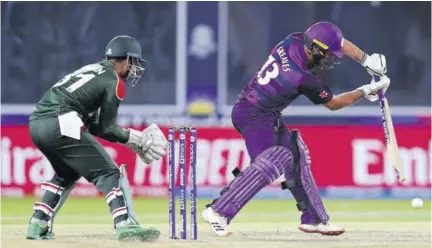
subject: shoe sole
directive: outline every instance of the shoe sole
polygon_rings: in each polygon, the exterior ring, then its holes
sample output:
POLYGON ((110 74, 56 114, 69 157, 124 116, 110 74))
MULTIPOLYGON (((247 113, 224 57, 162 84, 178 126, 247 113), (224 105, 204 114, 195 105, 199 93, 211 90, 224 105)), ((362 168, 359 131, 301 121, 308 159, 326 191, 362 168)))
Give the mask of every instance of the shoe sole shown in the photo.
POLYGON ((204 214, 205 213, 202 213, 202 217, 209 225, 211 229, 217 236, 222 237, 227 237, 232 236, 233 233, 231 232, 227 232, 226 235, 219 235, 213 230, 213 226, 212 225, 208 220, 204 214))
POLYGON ((132 230, 123 232, 119 234, 117 234, 117 239, 120 241, 126 241, 137 240, 143 242, 153 242, 159 239, 160 235, 160 231, 156 229, 152 228, 147 228, 149 229, 137 230, 132 230))
MULTIPOLYGON (((232 236, 233 233, 232 232, 228 232, 224 235, 220 235, 215 232, 214 232, 217 236, 222 237, 227 237, 232 236)), ((212 230, 213 230, 213 227, 211 223, 207 221, 207 222, 212 230)))
POLYGON ((317 233, 326 236, 338 236, 344 233, 346 231, 343 229, 344 230, 327 231, 311 230, 305 229, 300 226, 299 225, 299 230, 306 233, 317 233))
POLYGON ((51 235, 46 235, 42 236, 38 235, 33 235, 35 236, 26 236, 26 239, 29 240, 51 240, 55 239, 55 236, 51 235))

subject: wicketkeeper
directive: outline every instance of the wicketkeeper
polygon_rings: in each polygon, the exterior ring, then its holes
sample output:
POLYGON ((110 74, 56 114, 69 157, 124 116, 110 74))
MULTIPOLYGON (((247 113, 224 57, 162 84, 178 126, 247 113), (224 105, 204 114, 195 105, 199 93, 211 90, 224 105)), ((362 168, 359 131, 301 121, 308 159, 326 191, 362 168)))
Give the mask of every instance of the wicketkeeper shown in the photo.
MULTIPOLYGON (((215 233, 220 236, 226 236, 231 234, 228 230, 228 225, 255 194, 281 176, 285 177, 284 187, 290 190, 297 203, 298 210, 302 211, 300 229, 301 231, 326 235, 339 235, 345 232, 344 228, 330 224, 329 217, 321 199, 310 168, 311 160, 308 148, 298 130, 290 131, 281 120, 281 111, 289 106, 297 97, 304 95, 316 104, 322 104, 331 110, 337 110, 354 104, 363 98, 373 101, 378 100, 377 93, 380 89, 385 91, 389 86, 391 80, 385 76, 387 69, 385 57, 379 54, 373 54, 369 56, 349 41, 343 38, 342 32, 334 24, 326 22, 320 22, 313 25, 305 33, 293 33, 276 45, 262 68, 242 91, 232 110, 232 121, 235 127, 245 140, 246 146, 251 159, 251 164, 233 180, 229 186, 223 190, 221 197, 213 201, 202 214, 204 219, 208 222, 215 233), (380 81, 364 85, 350 92, 334 95, 330 89, 316 73, 319 70, 329 70, 338 64, 343 55, 349 56, 360 63, 370 75, 381 76, 380 81)), ((328 141, 328 145, 336 145, 328 141)), ((326 161, 330 163, 336 161, 326 161)))
POLYGON ((166 155, 167 142, 164 135, 155 124, 142 131, 122 128, 115 123, 119 106, 125 95, 125 84, 123 80, 129 79, 134 86, 141 77, 144 71, 143 65, 145 61, 141 58, 141 47, 137 40, 129 36, 117 36, 110 41, 105 50, 105 60, 95 64, 88 65, 66 76, 49 89, 38 103, 30 118, 30 134, 33 142, 47 158, 53 167, 55 174, 51 180, 42 184, 41 187, 45 192, 40 202, 35 202, 33 208, 35 212, 31 218, 26 235, 27 239, 51 239, 55 237, 52 231, 54 217, 66 200, 78 180, 82 177, 96 186, 104 195, 111 213, 118 239, 122 240, 126 238, 133 237, 143 241, 157 240, 160 234, 159 230, 152 228, 143 228, 135 222, 129 220, 128 207, 125 203, 124 194, 130 192, 124 175, 120 175, 118 167, 102 146, 93 136, 97 136, 106 140, 123 144, 139 155, 145 163, 149 163, 166 155))

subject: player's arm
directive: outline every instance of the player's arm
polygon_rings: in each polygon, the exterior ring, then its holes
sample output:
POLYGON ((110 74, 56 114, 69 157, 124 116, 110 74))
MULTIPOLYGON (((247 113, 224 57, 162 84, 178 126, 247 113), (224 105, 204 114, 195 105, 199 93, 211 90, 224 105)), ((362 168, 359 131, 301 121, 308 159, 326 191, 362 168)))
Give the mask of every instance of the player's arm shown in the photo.
POLYGON ((383 76, 377 83, 373 77, 371 83, 362 86, 353 91, 333 96, 333 98, 324 105, 331 110, 338 110, 345 107, 352 105, 361 99, 365 98, 372 102, 377 100, 378 98, 377 94, 379 90, 386 91, 390 84, 390 80, 387 76, 383 76))
MULTIPOLYGON (((305 96, 310 100, 316 105, 323 104, 329 108, 329 109, 334 110, 340 109, 343 104, 347 104, 350 98, 353 98, 352 93, 342 97, 335 96, 329 87, 318 77, 310 75, 304 75, 301 80, 298 89, 299 93, 305 96)), ((358 97, 361 98, 361 96, 358 97)))
POLYGON ((355 91, 347 92, 338 95, 334 95, 328 102, 324 104, 329 110, 338 110, 348 106, 352 105, 361 99, 363 96, 362 92, 359 90, 353 90, 355 91))
POLYGON ((94 135, 109 141, 113 142, 126 143, 129 138, 129 131, 122 128, 116 123, 116 119, 118 114, 118 110, 121 100, 117 94, 117 84, 120 84, 120 82, 109 84, 105 89, 102 98, 102 102, 97 123, 93 121, 89 127, 90 134, 91 133, 94 135))
POLYGON ((313 81, 301 85, 301 93, 311 100, 316 105, 322 104, 332 111, 337 110, 352 105, 361 99, 363 95, 360 90, 356 90, 337 95, 333 95, 332 91, 325 85, 319 81, 313 81))
POLYGON ((344 55, 351 57, 354 60, 360 63, 367 71, 370 75, 383 76, 387 71, 386 59, 384 55, 375 53, 369 56, 368 54, 363 51, 353 43, 345 39, 343 43, 343 47, 342 48, 344 55))
POLYGON ((364 58, 367 54, 364 52, 358 47, 351 42, 345 39, 344 40, 342 50, 345 56, 349 56, 350 57, 354 60, 360 63, 364 58))
POLYGON ((131 128, 125 129, 121 128, 116 122, 119 106, 122 100, 123 96, 119 96, 124 92, 124 83, 117 81, 116 83, 112 82, 104 89, 103 101, 99 113, 99 118, 96 114, 90 118, 89 131, 94 135, 112 142, 116 142, 124 144, 141 157, 145 163, 149 163, 155 159, 159 159, 167 154, 165 150, 167 142, 162 132, 156 125, 152 125, 143 131, 139 131, 131 128))
POLYGON ((330 110, 338 110, 348 106, 352 105, 364 97, 370 100, 371 96, 375 95, 381 89, 387 89, 390 83, 390 79, 384 76, 381 81, 375 82, 374 80, 369 84, 364 85, 353 91, 343 93, 338 95, 334 95, 327 85, 319 78, 314 76, 307 75, 302 78, 301 83, 299 87, 299 92, 309 98, 313 103, 317 104, 322 104, 330 110))
POLYGON ((89 118, 85 121, 85 126, 87 127, 91 134, 97 136, 98 131, 99 127, 99 115, 100 107, 98 110, 91 114, 89 118))

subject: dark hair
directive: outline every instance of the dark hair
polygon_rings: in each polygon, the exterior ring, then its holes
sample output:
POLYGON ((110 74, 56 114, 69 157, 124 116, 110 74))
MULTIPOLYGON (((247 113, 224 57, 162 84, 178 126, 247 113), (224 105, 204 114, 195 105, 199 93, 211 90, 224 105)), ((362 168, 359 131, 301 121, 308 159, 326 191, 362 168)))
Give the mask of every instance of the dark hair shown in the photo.
POLYGON ((127 59, 126 55, 125 57, 106 57, 106 60, 112 61, 118 63, 119 63, 127 59))

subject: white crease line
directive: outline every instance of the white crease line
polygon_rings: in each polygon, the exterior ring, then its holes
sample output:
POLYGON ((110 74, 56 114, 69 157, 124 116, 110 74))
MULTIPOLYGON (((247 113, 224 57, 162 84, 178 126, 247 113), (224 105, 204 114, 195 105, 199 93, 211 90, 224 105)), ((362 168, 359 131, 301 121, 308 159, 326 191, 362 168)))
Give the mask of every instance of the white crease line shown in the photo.
MULTIPOLYGON (((423 217, 430 219, 432 214, 425 212, 334 212, 328 214, 332 217, 348 217, 352 218, 369 217, 423 217)), ((283 213, 269 212, 267 213, 240 213, 239 216, 241 218, 252 218, 257 219, 262 218, 281 217, 279 218, 288 217, 300 217, 300 213, 283 213)), ((110 215, 108 214, 103 216, 99 215, 98 216, 68 215, 63 215, 60 213, 57 218, 64 220, 110 220, 110 215)), ((168 218, 168 213, 166 214, 157 214, 141 215, 137 215, 136 218, 146 220, 156 220, 161 219, 168 218)), ((21 216, 2 216, 0 220, 16 220, 29 219, 30 216, 21 216)))

